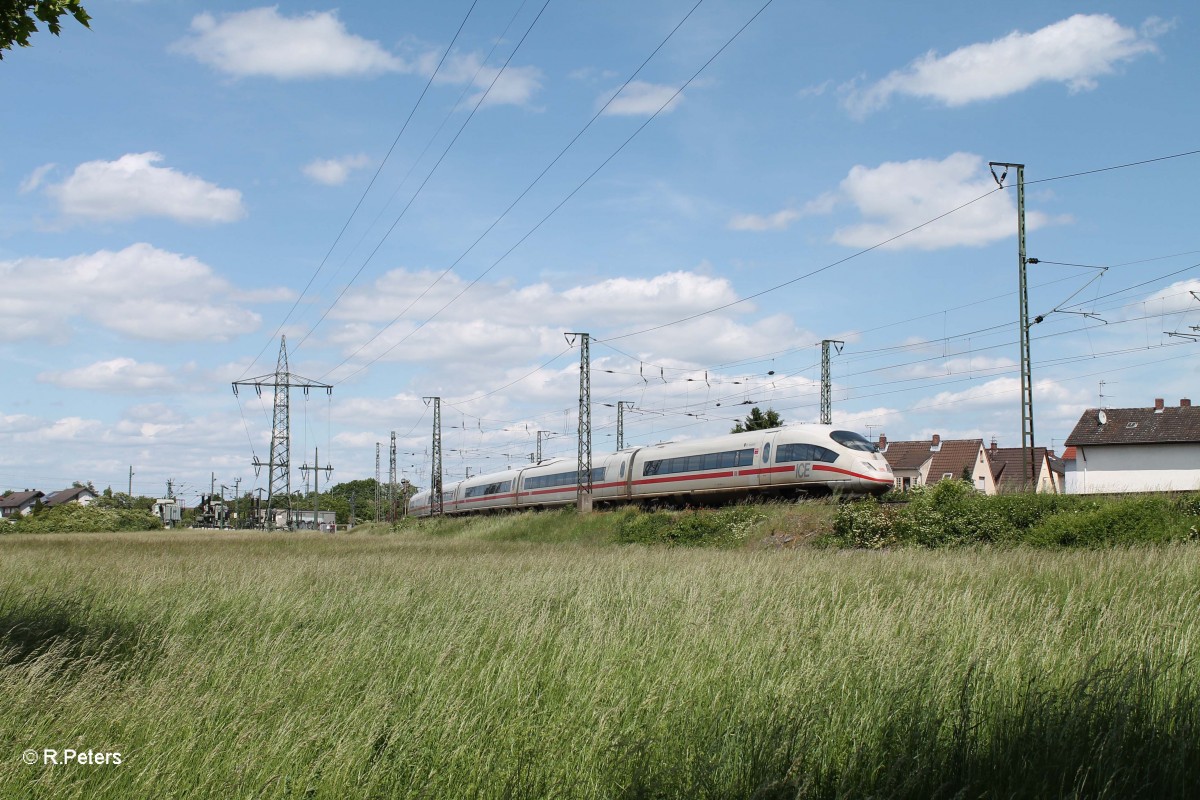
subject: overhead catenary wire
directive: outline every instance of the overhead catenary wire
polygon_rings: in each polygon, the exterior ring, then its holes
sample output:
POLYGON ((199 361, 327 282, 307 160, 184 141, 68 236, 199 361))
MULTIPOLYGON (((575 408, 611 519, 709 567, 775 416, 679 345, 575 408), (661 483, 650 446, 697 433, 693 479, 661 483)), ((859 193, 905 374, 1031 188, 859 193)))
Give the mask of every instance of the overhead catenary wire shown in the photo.
POLYGON ((447 46, 393 141, 333 242, 287 313, 241 376, 245 377, 276 339, 301 302, 334 251, 371 190, 399 142, 441 68, 458 39, 479 0, 473 0, 459 25, 451 41, 447 46))
MULTIPOLYGON (((301 340, 301 345, 315 329, 328 315, 374 258, 411 207, 424 188, 432 178, 479 109, 541 18, 551 0, 545 0, 539 11, 488 86, 480 95, 467 117, 400 213, 356 272, 314 325, 301 340)), ((300 349, 298 344, 295 349, 300 349)))
MULTIPOLYGON (((774 0, 767 0, 749 20, 745 23, 707 60, 652 114, 643 122, 607 157, 556 205, 548 212, 528 231, 497 259, 458 293, 419 324, 399 341, 380 354, 359 367, 349 375, 342 378, 342 382, 352 376, 357 374, 389 353, 435 318, 477 284, 497 266, 501 263, 547 222, 552 217, 620 153, 624 150, 627 145, 652 122, 689 86, 693 83, 698 76, 738 38, 771 4, 774 0)), ((406 311, 396 317, 349 356, 327 373, 327 375, 349 362, 354 356, 399 320, 406 311)), ((602 111, 596 114, 588 124, 589 126, 602 111)), ((627 81, 626 85, 633 79, 632 75, 627 81)), ((611 103, 616 95, 607 102, 611 103)), ((668 38, 674 33, 674 28, 668 38)), ((532 183, 525 191, 532 187, 532 183)), ((570 144, 574 144, 574 138, 570 144)), ((424 297, 424 291, 420 297, 424 297)), ((447 274, 448 270, 441 275, 447 274)), ((557 158, 561 157, 561 152, 557 158)), ((535 181, 540 179, 540 175, 535 181)), ((412 304, 407 308, 411 308, 412 304)))

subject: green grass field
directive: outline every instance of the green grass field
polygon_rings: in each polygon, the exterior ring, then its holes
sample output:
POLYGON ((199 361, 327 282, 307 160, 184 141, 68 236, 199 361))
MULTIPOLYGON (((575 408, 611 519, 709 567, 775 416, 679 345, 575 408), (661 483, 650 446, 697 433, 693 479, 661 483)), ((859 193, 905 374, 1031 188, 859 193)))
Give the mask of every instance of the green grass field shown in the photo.
POLYGON ((7 535, 0 538, 0 796, 72 798, 621 797, 1188 797, 1200 792, 1200 545, 1103 550, 986 549, 869 551, 743 547, 720 549, 614 546, 584 530, 561 537, 547 516, 464 525, 446 522, 383 536, 175 532, 132 534, 7 535), (121 753, 120 765, 24 764, 21 754, 29 748, 121 753))

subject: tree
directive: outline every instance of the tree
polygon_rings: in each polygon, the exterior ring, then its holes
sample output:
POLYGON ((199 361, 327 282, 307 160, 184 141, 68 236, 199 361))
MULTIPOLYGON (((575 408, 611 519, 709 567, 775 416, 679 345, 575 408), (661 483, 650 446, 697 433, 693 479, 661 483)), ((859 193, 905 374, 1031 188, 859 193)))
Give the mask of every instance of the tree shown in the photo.
POLYGON ((784 421, 776 411, 769 409, 764 413, 759 407, 755 406, 743 421, 738 421, 730 433, 738 433, 779 427, 783 425, 784 421))
POLYGON ((69 14, 85 27, 90 28, 89 22, 91 18, 82 5, 80 0, 0 0, 0 60, 3 60, 3 51, 12 48, 14 44, 24 47, 30 46, 29 38, 38 29, 35 20, 43 22, 52 34, 59 35, 61 30, 60 17, 69 14))

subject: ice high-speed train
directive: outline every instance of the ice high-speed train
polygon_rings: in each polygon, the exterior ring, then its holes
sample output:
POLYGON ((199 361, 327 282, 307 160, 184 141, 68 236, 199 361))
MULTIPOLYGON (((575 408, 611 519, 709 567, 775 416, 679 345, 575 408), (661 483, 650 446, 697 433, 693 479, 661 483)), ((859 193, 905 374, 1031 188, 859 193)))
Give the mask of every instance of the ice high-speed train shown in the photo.
MULTIPOLYGON (((748 496, 793 497, 834 492, 849 494, 882 494, 894 485, 891 467, 875 446, 858 433, 824 425, 800 425, 725 435, 707 439, 629 448, 593 458, 591 502, 595 505, 635 502, 676 504, 722 502, 748 496)), ((509 509, 548 508, 576 503, 578 478, 576 459, 559 459, 469 478, 443 487, 442 510, 446 515, 509 509)), ((409 514, 428 517, 432 512, 430 491, 415 494, 409 502, 409 514)))

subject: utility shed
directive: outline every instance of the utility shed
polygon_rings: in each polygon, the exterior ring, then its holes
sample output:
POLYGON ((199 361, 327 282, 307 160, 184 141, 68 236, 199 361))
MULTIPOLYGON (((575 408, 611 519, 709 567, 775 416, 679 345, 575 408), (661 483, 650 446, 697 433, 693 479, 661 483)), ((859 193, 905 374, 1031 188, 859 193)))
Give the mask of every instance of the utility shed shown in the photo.
POLYGON ((1200 410, 1184 397, 1178 407, 1167 407, 1161 398, 1150 408, 1093 409, 1085 411, 1067 439, 1066 445, 1075 449, 1074 467, 1069 466, 1065 475, 1067 493, 1078 494, 1200 490, 1200 410))

